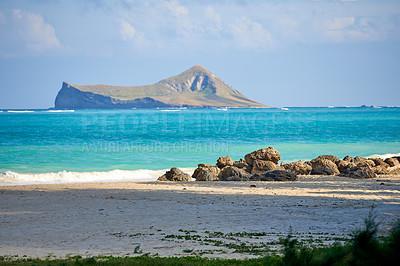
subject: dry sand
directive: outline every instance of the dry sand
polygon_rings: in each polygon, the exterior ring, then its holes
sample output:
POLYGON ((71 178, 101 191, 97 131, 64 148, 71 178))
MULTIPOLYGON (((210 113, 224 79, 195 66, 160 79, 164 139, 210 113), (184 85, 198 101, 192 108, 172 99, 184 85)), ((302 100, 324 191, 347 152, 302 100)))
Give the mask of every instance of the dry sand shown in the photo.
POLYGON ((112 254, 118 256, 135 255, 134 250, 162 256, 187 255, 183 250, 190 249, 197 251, 218 250, 207 256, 238 258, 249 257, 245 254, 233 253, 230 249, 202 244, 198 241, 172 239, 162 240, 168 234, 184 235, 183 230, 195 230, 191 234, 206 235, 205 231, 220 231, 224 233, 249 232, 267 232, 268 234, 256 240, 243 238, 242 241, 271 241, 287 234, 290 228, 300 236, 304 233, 317 237, 326 232, 330 236, 344 236, 362 227, 364 218, 368 215, 370 209, 374 204, 377 215, 377 221, 381 222, 380 233, 386 233, 395 220, 400 217, 400 176, 389 176, 376 179, 361 180, 338 177, 305 176, 294 182, 189 182, 185 183, 163 182, 82 183, 78 184, 17 186, 11 187, 0 187, 0 255, 14 255, 36 257, 44 257, 51 254, 58 257, 80 254, 84 256, 112 254))

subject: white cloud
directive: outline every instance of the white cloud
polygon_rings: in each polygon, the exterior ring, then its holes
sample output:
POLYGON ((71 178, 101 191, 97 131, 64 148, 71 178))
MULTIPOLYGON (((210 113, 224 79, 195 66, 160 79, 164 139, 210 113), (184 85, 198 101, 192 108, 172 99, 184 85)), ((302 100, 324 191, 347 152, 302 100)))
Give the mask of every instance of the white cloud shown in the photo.
POLYGON ((124 20, 122 20, 120 24, 121 28, 120 27, 120 32, 122 39, 126 41, 128 40, 132 40, 134 36, 136 31, 135 30, 133 26, 126 21, 124 20))
POLYGON ((217 23, 218 24, 222 23, 221 22, 221 18, 220 14, 217 13, 212 6, 207 6, 206 8, 205 15, 206 13, 206 18, 211 20, 217 23))
MULTIPOLYGON (((372 4, 364 1, 349 3, 343 3, 338 0, 322 0, 318 2, 306 1, 254 1, 250 0, 236 1, 217 1, 153 0, 138 1, 126 0, 118 0, 111 2, 103 1, 101 5, 95 9, 91 7, 92 16, 101 17, 102 21, 111 20, 117 24, 103 23, 104 31, 99 30, 104 40, 110 40, 98 46, 109 44, 109 49, 114 51, 122 46, 129 49, 141 47, 146 48, 149 53, 156 53, 161 55, 171 52, 194 51, 224 51, 228 49, 264 51, 274 49, 283 49, 299 43, 310 45, 317 45, 321 43, 364 42, 389 39, 400 36, 399 29, 400 5, 395 3, 372 4)), ((95 29, 100 26, 93 25, 89 29, 95 29)), ((94 34, 93 43, 97 40, 94 34)))
POLYGON ((189 11, 188 10, 185 6, 181 5, 178 0, 173 0, 165 2, 165 5, 170 12, 176 17, 184 16, 188 15, 189 11))
POLYGON ((120 25, 120 34, 123 40, 131 43, 136 47, 144 48, 145 47, 149 47, 151 43, 149 42, 151 41, 147 40, 142 32, 136 30, 129 22, 125 20, 121 20, 120 25))
POLYGON ((264 29, 262 25, 247 18, 243 16, 239 19, 236 19, 235 23, 231 27, 232 32, 237 43, 240 48, 251 49, 267 49, 272 47, 272 40, 270 32, 264 29))
POLYGON ((368 19, 362 18, 357 19, 354 17, 346 17, 344 18, 336 18, 328 20, 324 23, 324 34, 323 39, 325 42, 342 43, 351 42, 374 41, 378 41, 384 39, 384 34, 375 28, 374 23, 368 19))
POLYGON ((54 27, 50 24, 44 21, 44 19, 38 14, 18 9, 14 9, 12 12, 13 24, 14 22, 18 32, 13 34, 18 34, 20 39, 25 43, 26 48, 30 51, 40 53, 50 50, 59 49, 63 47, 57 38, 54 27))
POLYGON ((326 22, 326 26, 328 30, 339 30, 345 28, 354 24, 355 20, 355 18, 353 17, 346 17, 342 18, 336 18, 329 20, 326 22))
POLYGON ((6 19, 4 14, 0 11, 0 23, 5 23, 6 19))

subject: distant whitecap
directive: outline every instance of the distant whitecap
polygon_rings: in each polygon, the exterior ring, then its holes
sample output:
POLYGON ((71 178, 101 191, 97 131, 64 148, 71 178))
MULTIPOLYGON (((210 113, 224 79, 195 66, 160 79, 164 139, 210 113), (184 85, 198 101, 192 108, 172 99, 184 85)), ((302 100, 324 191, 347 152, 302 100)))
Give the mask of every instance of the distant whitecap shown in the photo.
POLYGON ((59 113, 65 113, 63 112, 68 113, 75 112, 75 110, 49 110, 46 112, 59 113))
POLYGON ((9 110, 6 112, 13 113, 32 113, 35 111, 27 110, 17 110, 19 111, 15 110, 9 110))
POLYGON ((179 109, 163 109, 159 111, 166 112, 178 112, 182 110, 179 109))

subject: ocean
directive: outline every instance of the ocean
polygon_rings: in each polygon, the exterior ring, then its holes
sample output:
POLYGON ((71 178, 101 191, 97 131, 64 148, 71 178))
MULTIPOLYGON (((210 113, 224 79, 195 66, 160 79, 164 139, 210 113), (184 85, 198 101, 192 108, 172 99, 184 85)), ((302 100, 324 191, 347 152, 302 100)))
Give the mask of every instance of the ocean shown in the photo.
POLYGON ((15 184, 82 182, 138 180, 154 180, 167 169, 178 166, 190 174, 199 163, 215 164, 218 157, 230 155, 234 161, 243 158, 245 154, 255 150, 272 146, 279 150, 283 163, 299 160, 309 160, 323 154, 333 154, 340 158, 347 156, 368 156, 374 154, 398 154, 400 150, 400 107, 364 108, 359 107, 311 108, 292 108, 253 109, 154 109, 106 110, 0 110, 0 174, 0 185, 15 184))

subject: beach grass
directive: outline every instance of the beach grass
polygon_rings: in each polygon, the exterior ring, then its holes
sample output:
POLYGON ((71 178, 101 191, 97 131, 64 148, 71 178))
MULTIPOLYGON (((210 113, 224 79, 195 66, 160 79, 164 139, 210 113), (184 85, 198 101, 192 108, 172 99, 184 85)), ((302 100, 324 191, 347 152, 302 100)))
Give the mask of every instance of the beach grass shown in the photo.
MULTIPOLYGON (((250 259, 235 259, 203 258, 199 256, 165 257, 159 257, 156 255, 145 254, 140 256, 132 257, 99 256, 84 258, 81 256, 72 256, 65 259, 55 259, 50 257, 45 259, 21 258, 10 256, 0 256, 0 264, 3 265, 290 265, 398 265, 400 258, 400 219, 395 223, 389 235, 385 237, 377 236, 378 225, 373 210, 364 221, 365 225, 364 228, 354 233, 351 238, 345 244, 338 242, 328 247, 308 246, 300 242, 290 233, 283 241, 283 245, 280 254, 269 254, 262 257, 250 259)), ((193 250, 186 250, 184 252, 191 253, 193 250)))

